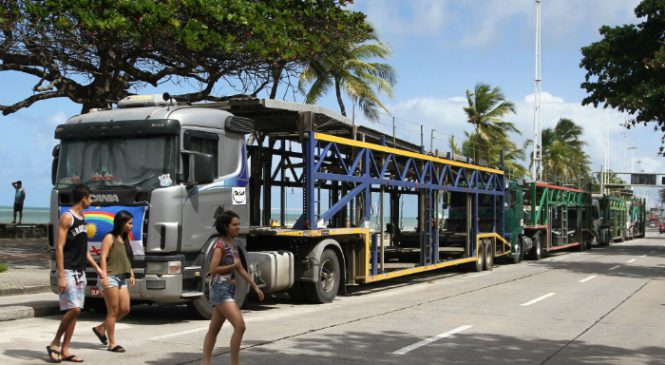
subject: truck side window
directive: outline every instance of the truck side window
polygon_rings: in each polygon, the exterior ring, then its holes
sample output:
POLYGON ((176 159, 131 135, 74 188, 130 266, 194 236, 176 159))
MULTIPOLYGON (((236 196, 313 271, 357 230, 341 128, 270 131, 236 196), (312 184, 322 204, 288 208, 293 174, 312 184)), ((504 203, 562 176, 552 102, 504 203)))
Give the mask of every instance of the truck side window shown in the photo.
MULTIPOLYGON (((213 156, 216 168, 215 175, 218 176, 218 145, 219 137, 217 134, 199 131, 185 131, 184 138, 184 149, 187 150, 208 154, 213 156)), ((186 182, 188 178, 189 168, 189 159, 185 158, 183 160, 183 172, 186 182)))

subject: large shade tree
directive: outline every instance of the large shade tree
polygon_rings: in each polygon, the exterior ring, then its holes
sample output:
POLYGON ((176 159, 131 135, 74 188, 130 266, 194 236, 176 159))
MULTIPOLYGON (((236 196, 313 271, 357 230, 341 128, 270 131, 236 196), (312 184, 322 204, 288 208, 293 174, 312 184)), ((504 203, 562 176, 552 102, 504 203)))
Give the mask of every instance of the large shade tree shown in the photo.
POLYGON ((10 105, 0 105, 0 111, 6 115, 45 99, 66 98, 82 105, 82 111, 105 106, 146 85, 157 87, 166 82, 181 83, 188 92, 177 97, 188 101, 217 100, 222 89, 253 95, 271 86, 270 95, 274 97, 279 83, 301 64, 322 56, 330 50, 367 39, 372 30, 365 20, 365 15, 344 8, 351 0, 323 0, 313 1, 291 0, 274 1, 264 0, 183 1, 175 0, 105 0, 97 1, 63 0, 58 1, 0 0, 0 71, 12 71, 34 76, 34 87, 10 105))
POLYGON ((342 115, 347 116, 346 108, 343 98, 343 93, 351 98, 352 102, 358 105, 366 117, 371 120, 379 120, 379 109, 388 110, 378 97, 380 93, 391 96, 396 79, 395 72, 391 66, 385 63, 374 61, 387 58, 391 52, 387 46, 377 41, 376 36, 372 34, 370 38, 362 42, 351 44, 332 50, 323 56, 313 60, 306 65, 300 77, 299 88, 306 98, 306 103, 315 103, 331 89, 333 89, 342 115))
POLYGON ((635 9, 636 16, 644 21, 637 24, 631 24, 613 27, 605 26, 600 28, 601 40, 582 48, 581 66, 586 70, 585 81, 580 85, 589 93, 582 103, 586 105, 591 104, 595 106, 602 104, 628 113, 632 116, 631 125, 654 122, 656 128, 665 131, 665 0, 643 0, 635 9))

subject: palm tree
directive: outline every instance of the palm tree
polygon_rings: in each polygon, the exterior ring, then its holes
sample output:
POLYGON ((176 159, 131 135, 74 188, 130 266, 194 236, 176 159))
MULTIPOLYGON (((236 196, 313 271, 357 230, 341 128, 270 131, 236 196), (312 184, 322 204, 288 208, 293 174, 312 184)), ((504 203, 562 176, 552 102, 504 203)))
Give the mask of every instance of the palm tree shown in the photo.
MULTIPOLYGON (((393 93, 393 87, 396 82, 395 71, 389 64, 368 61, 374 58, 384 59, 390 55, 390 49, 382 43, 362 43, 360 44, 351 44, 348 48, 341 51, 332 53, 324 58, 313 61, 306 65, 300 77, 298 86, 300 91, 306 96, 305 102, 313 104, 317 102, 330 88, 334 87, 341 114, 347 116, 346 108, 343 101, 342 90, 361 108, 367 118, 374 121, 379 119, 379 107, 389 112, 379 99, 377 92, 392 97, 393 93), (308 84, 311 84, 308 91, 304 90, 308 84)), ((374 34, 371 39, 377 40, 374 34)))
POLYGON ((521 165, 518 161, 523 161, 526 157, 524 153, 525 147, 519 148, 506 136, 501 138, 493 138, 486 148, 477 151, 476 147, 481 143, 481 137, 479 134, 464 132, 467 138, 462 145, 462 154, 469 156, 476 152, 478 159, 483 161, 486 165, 494 167, 499 167, 501 163, 501 156, 503 153, 503 168, 506 174, 509 179, 519 179, 524 177, 528 172, 526 168, 521 165))
POLYGON ((543 175, 548 181, 578 182, 582 180, 588 180, 591 174, 590 161, 589 156, 582 150, 587 143, 580 139, 583 132, 582 128, 569 119, 561 118, 553 129, 549 128, 544 129, 542 133, 543 163, 543 175))
POLYGON ((477 146, 474 146, 472 154, 475 160, 477 155, 482 154, 481 151, 489 151, 496 142, 505 146, 505 141, 509 142, 508 133, 512 132, 521 134, 512 122, 504 121, 502 118, 509 113, 515 113, 515 107, 513 103, 506 100, 501 90, 497 87, 491 88, 491 86, 483 83, 477 83, 473 91, 469 90, 466 91, 468 106, 464 107, 464 110, 467 115, 467 122, 473 125, 477 138, 468 140, 478 142, 477 146))

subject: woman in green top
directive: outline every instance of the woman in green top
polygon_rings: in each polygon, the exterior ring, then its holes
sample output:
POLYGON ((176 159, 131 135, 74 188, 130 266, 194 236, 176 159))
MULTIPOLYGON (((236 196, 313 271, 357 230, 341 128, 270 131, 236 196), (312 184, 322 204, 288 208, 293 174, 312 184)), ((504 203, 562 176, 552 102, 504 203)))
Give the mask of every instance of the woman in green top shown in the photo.
POLYGON ((104 345, 108 345, 108 350, 114 352, 125 352, 124 348, 116 343, 115 336, 115 325, 117 321, 127 315, 130 310, 130 299, 127 285, 133 287, 135 283, 134 274, 131 267, 131 262, 133 255, 129 240, 129 235, 133 225, 133 216, 123 209, 115 215, 113 231, 105 235, 102 241, 102 247, 100 261, 101 270, 108 275, 97 283, 103 294, 107 309, 107 316, 105 321, 91 329, 104 345))

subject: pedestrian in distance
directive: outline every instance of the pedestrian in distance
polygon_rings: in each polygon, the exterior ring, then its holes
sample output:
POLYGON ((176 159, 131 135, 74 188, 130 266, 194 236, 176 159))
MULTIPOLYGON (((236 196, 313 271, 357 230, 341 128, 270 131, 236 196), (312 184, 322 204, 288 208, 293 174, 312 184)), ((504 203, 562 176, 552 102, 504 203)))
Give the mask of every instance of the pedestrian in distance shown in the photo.
POLYGON ((107 310, 107 315, 105 321, 91 329, 103 345, 108 345, 108 351, 121 353, 126 351, 123 347, 117 344, 115 333, 115 323, 130 312, 130 298, 128 288, 135 286, 135 279, 131 264, 133 252, 128 238, 133 226, 133 216, 123 209, 115 215, 113 230, 103 237, 100 258, 100 265, 102 270, 106 275, 98 281, 98 286, 103 295, 107 310))
POLYGON ((84 362, 80 358, 70 352, 70 345, 78 317, 84 305, 86 281, 85 271, 86 261, 94 268, 100 277, 105 277, 104 273, 94 260, 88 251, 88 241, 87 228, 82 211, 86 209, 91 205, 91 196, 90 189, 84 185, 76 185, 72 192, 72 207, 66 212, 61 215, 58 226, 55 253, 58 280, 59 300, 60 311, 65 311, 55 336, 51 343, 46 348, 50 362, 68 361, 73 362, 84 362))
POLYGON ((239 256, 238 247, 239 241, 234 238, 238 236, 240 229, 240 220, 238 215, 231 211, 226 211, 216 218, 214 224, 215 228, 220 235, 215 244, 213 253, 209 267, 209 272, 212 277, 210 291, 210 303, 213 307, 213 313, 209 327, 204 340, 202 364, 209 365, 217 337, 225 320, 229 321, 233 327, 233 333, 230 341, 231 365, 239 365, 239 353, 241 341, 246 328, 242 314, 234 299, 236 274, 249 283, 258 296, 260 301, 264 299, 264 295, 243 267, 239 256))
POLYGON ((12 182, 12 187, 13 186, 15 190, 15 194, 13 210, 13 219, 12 224, 16 224, 17 213, 19 217, 18 224, 21 224, 23 215, 23 205, 25 200, 26 194, 25 190, 22 185, 22 180, 17 180, 19 181, 12 182))

